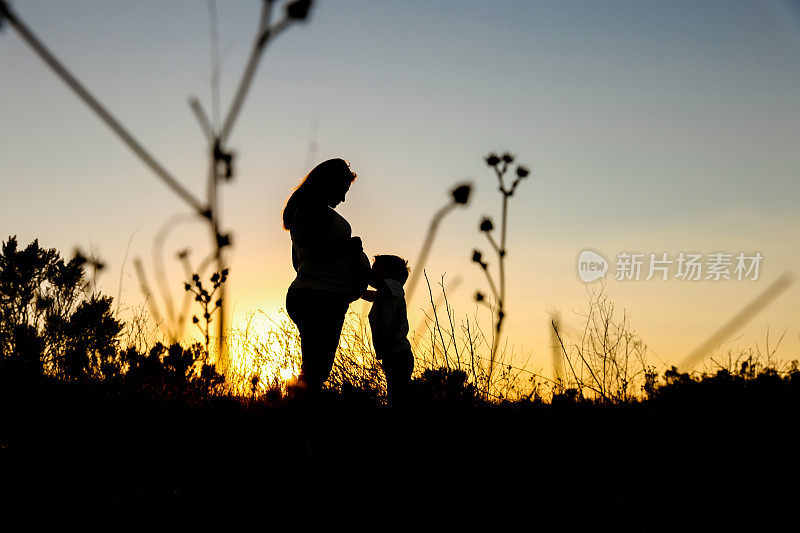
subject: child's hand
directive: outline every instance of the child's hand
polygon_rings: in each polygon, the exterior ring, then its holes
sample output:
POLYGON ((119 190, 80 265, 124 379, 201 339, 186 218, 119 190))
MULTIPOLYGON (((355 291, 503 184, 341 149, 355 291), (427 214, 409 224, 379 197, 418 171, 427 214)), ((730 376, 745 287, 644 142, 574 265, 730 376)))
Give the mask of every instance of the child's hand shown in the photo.
POLYGON ((362 294, 361 298, 365 300, 366 301, 374 302, 377 291, 373 290, 367 290, 362 294))

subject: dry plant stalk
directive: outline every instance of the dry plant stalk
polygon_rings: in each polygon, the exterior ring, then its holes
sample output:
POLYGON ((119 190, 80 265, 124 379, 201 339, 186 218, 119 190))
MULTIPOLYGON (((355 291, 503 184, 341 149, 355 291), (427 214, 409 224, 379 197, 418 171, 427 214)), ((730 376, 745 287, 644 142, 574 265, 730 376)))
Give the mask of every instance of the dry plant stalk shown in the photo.
MULTIPOLYGON (((529 175, 529 170, 525 166, 517 165, 515 171, 516 177, 508 187, 505 182, 505 176, 514 160, 514 156, 506 152, 501 156, 491 153, 485 159, 486 164, 495 171, 499 184, 498 189, 502 197, 500 239, 499 244, 492 234, 494 224, 490 217, 483 217, 478 229, 485 234, 498 259, 499 281, 499 289, 489 271, 488 264, 483 258, 483 254, 477 249, 473 251, 472 260, 480 266, 486 275, 488 283, 496 304, 496 309, 492 309, 494 317, 494 325, 492 349, 489 360, 488 375, 490 381, 494 370, 496 357, 501 337, 502 327, 505 316, 506 290, 505 260, 507 253, 506 241, 507 235, 508 203, 509 198, 513 196, 520 182, 529 175)), ((486 296, 478 290, 475 295, 475 299, 480 303, 486 303, 486 296)))
MULTIPOLYGON (((209 171, 206 198, 202 200, 188 189, 146 150, 143 146, 45 46, 12 10, 6 0, 0 0, 0 27, 6 21, 43 61, 120 139, 159 179, 190 207, 194 216, 207 223, 211 234, 212 256, 218 273, 226 268, 224 249, 232 244, 230 233, 221 231, 221 212, 218 200, 220 184, 231 180, 234 176, 233 153, 228 147, 228 140, 253 80, 256 69, 268 42, 295 22, 306 20, 312 5, 312 0, 293 0, 285 4, 284 17, 272 26, 271 19, 276 0, 262 0, 262 8, 251 52, 232 102, 222 124, 212 124, 196 98, 190 99, 190 106, 208 142, 209 171)), ((225 295, 223 286, 222 290, 218 326, 219 356, 217 363, 224 366, 226 354, 225 331, 225 295)), ((217 116, 218 66, 214 57, 212 68, 212 106, 217 116)), ((142 275, 143 270, 137 268, 141 285, 153 309, 154 316, 159 314, 146 281, 142 275)), ((216 22, 216 10, 209 6, 212 23, 212 47, 215 40, 213 26, 216 22)), ((172 303, 168 291, 164 295, 169 316, 172 317, 172 303)), ((174 331, 183 321, 171 319, 170 330, 174 331)))
POLYGON ((647 348, 643 341, 631 328, 627 311, 623 310, 621 318, 616 315, 615 308, 602 287, 590 294, 589 309, 584 316, 585 322, 579 339, 565 341, 554 319, 552 323, 553 331, 560 347, 564 362, 569 370, 559 381, 559 386, 562 390, 571 389, 576 390, 579 397, 584 398, 590 397, 608 403, 625 403, 639 397, 645 384, 648 373, 653 371, 647 360, 647 348))
POLYGON ((411 301, 420 278, 420 274, 423 270, 439 225, 444 217, 457 206, 465 206, 468 204, 472 188, 471 184, 466 183, 455 186, 450 192, 450 201, 436 212, 429 225, 422 247, 408 281, 406 293, 406 303, 411 301))

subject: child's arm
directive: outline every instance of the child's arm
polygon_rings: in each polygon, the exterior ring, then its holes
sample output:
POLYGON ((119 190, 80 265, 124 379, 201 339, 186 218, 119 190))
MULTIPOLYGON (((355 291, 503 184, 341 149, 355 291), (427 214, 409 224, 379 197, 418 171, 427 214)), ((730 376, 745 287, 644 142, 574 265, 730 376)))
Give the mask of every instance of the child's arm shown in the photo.
POLYGON ((374 302, 376 296, 378 291, 374 290, 367 290, 362 294, 361 298, 367 301, 374 302))

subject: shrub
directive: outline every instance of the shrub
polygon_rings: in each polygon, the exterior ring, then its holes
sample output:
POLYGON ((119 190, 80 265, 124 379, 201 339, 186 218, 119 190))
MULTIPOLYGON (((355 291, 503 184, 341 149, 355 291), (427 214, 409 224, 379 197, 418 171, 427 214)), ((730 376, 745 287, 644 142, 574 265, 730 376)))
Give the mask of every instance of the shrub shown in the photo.
POLYGON ((118 372, 117 343, 122 327, 121 323, 115 319, 111 310, 111 298, 87 292, 82 263, 78 258, 65 262, 56 250, 42 248, 36 239, 24 249, 19 248, 16 237, 11 237, 3 243, 0 255, 0 360, 23 367, 31 374, 48 374, 68 379, 108 376, 118 372))

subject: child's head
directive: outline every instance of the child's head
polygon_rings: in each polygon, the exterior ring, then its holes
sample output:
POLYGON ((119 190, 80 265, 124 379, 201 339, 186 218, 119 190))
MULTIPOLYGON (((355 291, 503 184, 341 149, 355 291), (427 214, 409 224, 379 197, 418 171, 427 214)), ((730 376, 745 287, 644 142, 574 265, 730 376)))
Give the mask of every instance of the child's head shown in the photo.
POLYGON ((410 269, 406 260, 400 257, 392 255, 375 255, 372 267, 372 275, 375 280, 388 279, 392 279, 404 284, 407 280, 410 269))

